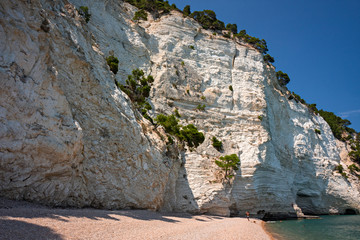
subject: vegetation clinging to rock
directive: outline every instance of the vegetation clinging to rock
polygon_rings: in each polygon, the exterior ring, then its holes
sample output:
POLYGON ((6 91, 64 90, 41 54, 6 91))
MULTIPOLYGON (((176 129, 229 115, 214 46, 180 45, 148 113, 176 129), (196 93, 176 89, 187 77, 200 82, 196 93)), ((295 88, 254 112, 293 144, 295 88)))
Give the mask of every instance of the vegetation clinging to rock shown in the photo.
POLYGON ((348 166, 348 167, 351 172, 356 172, 354 171, 360 172, 360 168, 355 165, 356 164, 352 164, 348 166))
POLYGON ((177 118, 181 118, 181 116, 177 108, 175 108, 174 113, 177 118))
POLYGON ((276 76, 278 80, 280 85, 284 86, 286 85, 290 82, 290 78, 289 78, 288 74, 281 72, 283 71, 278 71, 277 73, 276 71, 276 76))
POLYGON ((298 95, 293 92, 291 93, 293 94, 289 96, 289 100, 292 100, 293 99, 297 102, 301 102, 302 104, 306 104, 306 101, 303 99, 298 95))
POLYGON ((348 178, 347 174, 342 170, 344 170, 342 165, 340 163, 339 165, 335 167, 335 171, 336 169, 343 177, 348 178))
POLYGON ((147 12, 146 12, 142 9, 140 10, 135 12, 135 14, 133 18, 133 20, 137 21, 141 19, 146 21, 148 16, 147 12))
POLYGON ((323 110, 319 110, 318 112, 324 119, 329 125, 335 137, 340 140, 342 139, 342 133, 346 131, 348 127, 351 123, 349 120, 343 119, 340 117, 335 115, 334 113, 325 111, 323 110))
POLYGON ((225 172, 224 178, 227 180, 233 177, 234 175, 233 176, 232 172, 238 170, 238 167, 240 163, 240 160, 236 154, 230 154, 232 155, 228 155, 220 157, 220 160, 215 160, 216 165, 223 169, 225 172))
POLYGON ((220 31, 225 29, 225 25, 224 22, 221 21, 216 18, 216 15, 214 11, 210 10, 205 10, 201 11, 196 11, 190 14, 190 17, 194 18, 204 29, 220 30, 220 31))
POLYGON ((350 151, 349 155, 352 161, 357 162, 359 165, 360 163, 360 133, 357 133, 357 135, 355 139, 350 140, 351 147, 352 151, 350 151))
POLYGON ((185 140, 191 148, 192 147, 198 147, 205 139, 203 133, 199 132, 197 128, 192 124, 189 124, 185 126, 180 130, 180 137, 179 135, 180 140, 185 140))
POLYGON ((225 33, 222 35, 226 38, 231 38, 231 32, 230 31, 225 33))
POLYGON ((265 62, 274 63, 275 61, 273 57, 268 54, 267 54, 263 56, 263 58, 265 62))
POLYGON ((223 150, 222 149, 222 145, 223 146, 221 141, 220 141, 214 136, 213 135, 212 142, 212 146, 219 151, 223 150))
POLYGON ((198 104, 196 108, 197 110, 201 111, 205 111, 206 105, 204 104, 198 104))
POLYGON ((155 119, 155 121, 159 124, 164 127, 165 132, 173 136, 178 138, 180 141, 184 141, 187 142, 188 146, 191 147, 198 147, 205 139, 203 133, 199 132, 197 128, 192 124, 186 125, 187 126, 182 126, 178 124, 179 120, 173 115, 169 115, 159 114, 155 119))
POLYGON ((267 44, 265 40, 264 39, 260 39, 249 35, 246 33, 246 30, 242 30, 238 33, 233 36, 239 39, 244 41, 245 42, 250 44, 264 54, 266 54, 268 50, 267 44))
POLYGON ((190 5, 186 5, 183 10, 184 17, 185 16, 189 16, 191 14, 190 5))
POLYGON ((155 118, 155 122, 159 124, 164 127, 165 132, 171 135, 175 136, 179 136, 180 132, 180 125, 178 124, 179 120, 173 115, 168 115, 160 114, 155 118))
POLYGON ((152 84, 154 80, 152 76, 150 75, 146 77, 145 78, 143 70, 137 69, 132 70, 132 75, 128 75, 128 77, 126 81, 126 85, 123 85, 116 82, 117 86, 124 92, 128 95, 131 100, 131 101, 135 103, 136 107, 141 113, 144 117, 151 121, 151 117, 147 115, 147 111, 152 109, 151 105, 146 100, 147 97, 149 97, 151 88, 151 84, 152 84))
POLYGON ((135 6, 141 10, 145 10, 157 16, 168 13, 172 10, 176 10, 180 11, 176 6, 175 4, 170 5, 168 1, 158 0, 123 0, 135 6))
POLYGON ((80 6, 79 11, 78 9, 79 14, 85 18, 86 23, 88 23, 90 19, 91 15, 89 12, 89 8, 86 6, 80 6))
POLYGON ((115 74, 118 72, 118 66, 119 60, 115 57, 112 55, 106 58, 107 63, 109 66, 111 71, 115 74))
POLYGON ((237 34, 237 26, 238 25, 229 23, 226 25, 226 29, 230 31, 234 34, 237 34))

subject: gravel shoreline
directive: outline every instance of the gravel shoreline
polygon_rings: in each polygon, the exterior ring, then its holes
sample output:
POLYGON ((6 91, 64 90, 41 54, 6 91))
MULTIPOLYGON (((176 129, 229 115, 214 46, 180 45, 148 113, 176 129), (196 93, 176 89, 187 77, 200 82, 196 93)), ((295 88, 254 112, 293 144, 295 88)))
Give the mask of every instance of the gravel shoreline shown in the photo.
POLYGON ((263 221, 256 219, 249 221, 245 218, 229 218, 216 216, 202 215, 192 215, 184 213, 167 213, 155 212, 144 210, 120 210, 112 211, 87 208, 83 209, 59 208, 50 208, 43 206, 22 201, 14 201, 0 198, 0 239, 6 240, 25 239, 70 240, 115 239, 169 239, 173 240, 184 239, 217 239, 235 239, 268 240, 273 239, 268 234, 263 227, 263 221))

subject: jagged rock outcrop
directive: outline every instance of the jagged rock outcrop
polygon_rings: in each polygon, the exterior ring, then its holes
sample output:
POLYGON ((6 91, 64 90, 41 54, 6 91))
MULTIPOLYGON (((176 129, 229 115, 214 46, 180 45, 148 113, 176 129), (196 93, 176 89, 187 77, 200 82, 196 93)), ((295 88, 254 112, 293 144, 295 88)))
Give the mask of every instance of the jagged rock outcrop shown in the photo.
POLYGON ((339 148, 327 123, 300 103, 288 99, 289 92, 278 84, 273 67, 265 63, 261 53, 246 44, 215 35, 201 28, 199 24, 175 11, 158 19, 149 17, 149 21, 132 22, 135 7, 121 1, 35 0, 28 4, 26 0, 15 3, 0 3, 1 42, 0 79, 2 87, 0 91, 0 194, 7 197, 63 206, 88 206, 108 208, 144 208, 168 211, 183 211, 230 215, 242 214, 247 210, 260 216, 294 216, 302 214, 344 213, 346 209, 360 210, 359 181, 354 179, 346 179, 333 170, 341 161, 339 148), (140 68, 155 78, 150 100, 154 110, 149 114, 172 113, 176 107, 181 115, 181 123, 192 123, 205 133, 206 141, 195 149, 169 150, 164 140, 165 135, 161 127, 155 127, 138 113, 127 96, 116 87, 114 81, 123 82, 134 68, 140 68), (213 161, 220 156, 236 153, 242 163, 231 183, 222 183, 222 173, 213 161), (104 58, 112 54, 119 59, 119 73, 113 75, 104 58), (87 24, 75 10, 82 5, 90 7, 91 19, 87 24), (210 140, 214 135, 223 142, 223 152, 213 149, 210 140), (206 104, 205 112, 196 110, 197 104, 206 104), (322 134, 314 133, 318 128, 322 134))

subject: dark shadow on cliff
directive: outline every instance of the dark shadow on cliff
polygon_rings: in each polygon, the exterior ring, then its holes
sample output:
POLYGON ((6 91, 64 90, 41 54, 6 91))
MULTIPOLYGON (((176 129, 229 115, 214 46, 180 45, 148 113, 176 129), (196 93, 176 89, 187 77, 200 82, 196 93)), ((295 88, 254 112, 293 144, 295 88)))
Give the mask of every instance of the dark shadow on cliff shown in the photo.
POLYGON ((0 238, 3 240, 13 240, 17 239, 28 240, 49 239, 54 240, 60 240, 64 239, 62 236, 56 233, 51 229, 47 227, 42 226, 17 220, 0 219, 0 238))
POLYGON ((186 157, 184 152, 182 152, 181 155, 181 161, 182 163, 179 170, 175 188, 175 194, 176 202, 174 202, 172 207, 173 211, 180 212, 185 212, 185 211, 192 214, 200 214, 199 209, 188 180, 188 172, 186 168, 185 167, 186 161, 186 157))

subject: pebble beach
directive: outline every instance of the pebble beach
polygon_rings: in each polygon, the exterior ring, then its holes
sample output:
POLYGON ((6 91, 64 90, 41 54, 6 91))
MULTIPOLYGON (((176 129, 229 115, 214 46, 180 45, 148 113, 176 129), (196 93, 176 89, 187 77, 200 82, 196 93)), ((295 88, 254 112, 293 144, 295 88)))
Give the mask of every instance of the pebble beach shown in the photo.
POLYGON ((266 232, 263 227, 263 221, 250 218, 250 222, 245 218, 230 218, 217 216, 203 215, 193 215, 182 213, 165 213, 142 210, 103 210, 87 208, 79 209, 47 208, 47 207, 21 201, 14 201, 0 198, 0 238, 4 240, 25 239, 70 240, 115 239, 206 239, 228 239, 236 239, 267 240, 272 239, 266 232))

